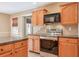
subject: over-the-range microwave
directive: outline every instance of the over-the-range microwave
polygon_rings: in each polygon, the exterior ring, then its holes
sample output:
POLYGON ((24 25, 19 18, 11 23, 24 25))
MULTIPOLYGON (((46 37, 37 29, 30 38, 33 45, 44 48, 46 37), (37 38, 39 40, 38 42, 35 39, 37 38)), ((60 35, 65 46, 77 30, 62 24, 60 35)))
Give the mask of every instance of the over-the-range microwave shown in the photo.
POLYGON ((44 15, 44 23, 56 23, 60 22, 60 13, 54 13, 50 14, 44 15))

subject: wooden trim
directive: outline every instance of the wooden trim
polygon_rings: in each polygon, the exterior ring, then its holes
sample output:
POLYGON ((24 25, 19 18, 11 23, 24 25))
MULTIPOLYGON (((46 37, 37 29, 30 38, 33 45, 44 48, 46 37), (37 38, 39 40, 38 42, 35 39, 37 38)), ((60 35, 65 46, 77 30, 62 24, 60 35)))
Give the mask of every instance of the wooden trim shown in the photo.
POLYGON ((59 6, 62 6, 60 7, 69 5, 74 4, 78 4, 78 2, 74 2, 70 3, 67 3, 59 6))

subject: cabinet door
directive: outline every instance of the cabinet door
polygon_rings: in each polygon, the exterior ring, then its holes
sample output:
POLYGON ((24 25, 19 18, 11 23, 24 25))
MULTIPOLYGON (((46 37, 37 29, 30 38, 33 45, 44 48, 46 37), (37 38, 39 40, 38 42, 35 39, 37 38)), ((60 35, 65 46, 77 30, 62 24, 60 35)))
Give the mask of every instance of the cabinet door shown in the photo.
POLYGON ((65 57, 76 57, 77 55, 77 45, 75 44, 64 43, 60 43, 59 46, 59 56, 62 57, 62 56, 65 57))
POLYGON ((29 51, 33 51, 33 38, 29 38, 29 43, 28 41, 29 46, 27 47, 29 47, 29 51))
POLYGON ((35 25, 33 26, 37 25, 37 12, 35 10, 32 14, 32 25, 35 25))
POLYGON ((79 55, 79 38, 78 40, 78 57, 79 55))
POLYGON ((77 46, 78 48, 77 43, 77 39, 73 39, 65 38, 59 38, 59 56, 62 57, 62 56, 65 57, 74 57, 78 56, 77 52, 78 54, 78 50, 77 46))
POLYGON ((71 4, 67 4, 62 6, 61 17, 61 23, 64 24, 77 24, 77 3, 69 3, 71 4))
POLYGON ((13 57, 14 55, 14 53, 12 52, 8 52, 6 53, 5 53, 1 55, 0 56, 1 57, 13 57))
POLYGON ((25 47, 15 50, 15 57, 27 57, 28 56, 28 52, 26 48, 27 47, 25 47))
POLYGON ((38 25, 44 25, 44 11, 40 10, 38 12, 38 25))
POLYGON ((33 43, 33 51, 39 53, 40 51, 40 40, 38 36, 34 36, 33 43))
POLYGON ((44 16, 47 12, 47 10, 45 9, 42 9, 38 10, 37 14, 38 12, 38 25, 44 25, 44 16))

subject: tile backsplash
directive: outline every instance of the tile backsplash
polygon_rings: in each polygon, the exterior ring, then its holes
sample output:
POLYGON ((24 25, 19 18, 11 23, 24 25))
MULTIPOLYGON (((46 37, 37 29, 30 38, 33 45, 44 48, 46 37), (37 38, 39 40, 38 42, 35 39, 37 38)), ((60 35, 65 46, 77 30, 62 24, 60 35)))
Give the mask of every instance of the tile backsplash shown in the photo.
POLYGON ((66 25, 62 26, 63 28, 63 35, 78 35, 78 25, 66 25))
POLYGON ((61 31, 62 28, 60 24, 47 24, 49 25, 38 26, 34 26, 33 29, 33 33, 36 34, 36 33, 45 34, 50 33, 46 30, 56 29, 60 29, 61 31))
POLYGON ((78 35, 78 25, 62 25, 59 23, 55 24, 51 24, 40 26, 34 26, 33 28, 33 32, 34 34, 38 33, 36 34, 41 33, 47 34, 47 32, 48 34, 47 29, 58 29, 63 30, 63 35, 78 35))

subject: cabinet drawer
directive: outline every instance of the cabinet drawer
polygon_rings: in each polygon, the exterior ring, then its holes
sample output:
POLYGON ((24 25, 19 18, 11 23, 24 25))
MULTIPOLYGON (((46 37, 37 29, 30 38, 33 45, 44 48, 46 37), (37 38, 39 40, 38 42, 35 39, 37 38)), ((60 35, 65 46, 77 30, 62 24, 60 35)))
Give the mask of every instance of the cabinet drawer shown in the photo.
POLYGON ((10 45, 6 45, 0 46, 0 54, 10 51, 13 49, 13 44, 8 44, 10 45))
POLYGON ((18 48, 25 46, 27 46, 28 41, 27 43, 27 41, 23 41, 15 43, 15 49, 18 48))
POLYGON ((64 43, 73 43, 77 44, 78 40, 74 38, 59 38, 59 42, 64 43))
POLYGON ((0 56, 1 57, 13 57, 14 55, 14 53, 12 52, 8 52, 6 53, 5 53, 1 55, 0 56))
POLYGON ((14 54, 15 52, 15 57, 24 57, 28 56, 28 49, 25 48, 27 47, 22 47, 22 48, 15 50, 14 54))

